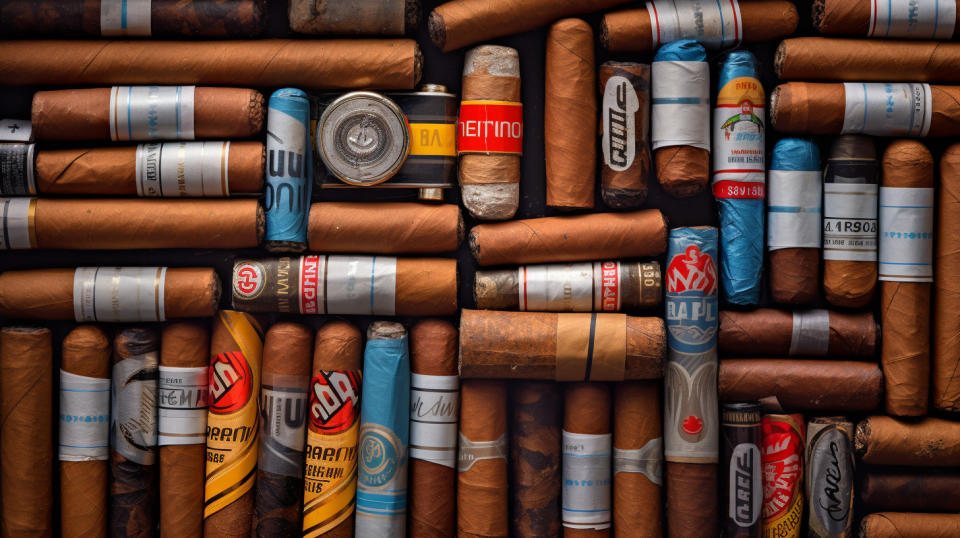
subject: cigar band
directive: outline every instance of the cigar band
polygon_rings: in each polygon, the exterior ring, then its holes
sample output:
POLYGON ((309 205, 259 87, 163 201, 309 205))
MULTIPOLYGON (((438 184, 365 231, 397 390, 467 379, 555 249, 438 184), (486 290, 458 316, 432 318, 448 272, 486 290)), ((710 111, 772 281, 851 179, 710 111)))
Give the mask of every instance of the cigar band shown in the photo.
MULTIPOLYGON (((358 447, 359 453, 359 465, 356 504, 356 528, 358 536, 400 536, 403 532, 370 533, 362 528, 371 525, 381 530, 390 530, 396 523, 405 524, 407 448, 394 430, 385 425, 371 422, 362 422, 358 447), (368 520, 361 524, 361 519, 368 520)), ((404 419, 402 428, 406 430, 407 423, 404 419)))
POLYGON ((0 119, 0 142, 13 142, 26 143, 33 142, 32 124, 30 120, 8 119, 0 119))
POLYGON ((506 432, 495 440, 489 441, 472 441, 460 432, 459 435, 459 447, 457 471, 462 473, 470 470, 477 461, 501 459, 506 463, 508 452, 508 438, 506 432))
POLYGON ((878 136, 902 136, 925 137, 929 133, 932 117, 932 99, 930 85, 925 83, 844 83, 845 110, 841 134, 864 134, 878 136))
POLYGON ((641 473, 656 485, 663 485, 663 439, 659 437, 650 440, 638 449, 620 449, 613 447, 613 473, 641 473))
POLYGON ((329 256, 327 260, 326 291, 326 311, 331 314, 395 315, 396 283, 396 258, 383 256, 329 256))
POLYGON ((556 264, 519 266, 518 274, 519 311, 527 311, 588 312, 592 310, 594 299, 594 269, 592 263, 574 263, 572 264, 556 264))
POLYGON ((312 185, 312 173, 310 143, 310 106, 306 93, 299 89, 284 88, 274 92, 270 97, 267 118, 267 139, 266 143, 267 159, 264 205, 266 220, 266 241, 284 241, 305 243, 307 238, 307 221, 312 185))
MULTIPOLYGON (((659 262, 654 261, 652 262, 646 262, 637 264, 640 286, 639 284, 640 304, 645 305, 656 305, 660 303, 662 295, 662 275, 659 262)), ((610 262, 604 262, 604 267, 605 265, 610 262)))
POLYGON ((764 139, 766 128, 765 105, 765 94, 761 82, 754 77, 742 76, 730 79, 719 89, 713 115, 714 128, 712 153, 713 167, 712 186, 715 197, 730 199, 762 199, 765 195, 764 183, 766 166, 764 139))
POLYGON ((768 174, 767 196, 768 200, 768 223, 767 246, 769 251, 786 248, 812 248, 819 249, 821 245, 821 218, 822 214, 821 199, 822 184, 820 171, 770 170, 768 174))
POLYGON ((829 321, 829 311, 822 309, 806 310, 792 313, 792 331, 788 356, 824 356, 828 354, 830 330, 829 321))
POLYGON ((449 376, 428 375, 411 373, 410 444, 410 457, 439 464, 454 469, 457 461, 457 443, 459 408, 459 377, 455 375, 449 376))
POLYGON ((808 516, 810 528, 819 531, 820 536, 834 536, 843 535, 852 524, 854 476, 854 456, 852 446, 852 436, 853 426, 850 422, 829 424, 817 423, 810 421, 807 428, 808 443, 806 449, 806 475, 805 480, 807 497, 810 507, 808 516))
POLYGON ((879 187, 879 280, 884 281, 915 282, 933 282, 932 259, 933 255, 934 221, 934 188, 913 188, 879 187))
POLYGON ((166 320, 164 303, 166 267, 79 267, 75 270, 73 288, 73 300, 75 319, 79 322, 97 321, 102 322, 149 322, 166 320))
POLYGON ((151 36, 151 0, 100 0, 100 29, 102 37, 127 36, 151 36))
POLYGON ((608 529, 611 524, 611 462, 612 434, 583 434, 573 433, 563 430, 562 435, 563 452, 562 457, 562 475, 563 479, 562 502, 562 523, 564 527, 579 529, 608 529))
POLYGON ((206 438, 205 434, 209 392, 209 370, 208 366, 198 367, 176 367, 160 365, 157 397, 158 415, 158 446, 204 444, 206 438))
POLYGON ((298 478, 303 476, 304 470, 302 463, 306 436, 306 419, 308 399, 308 379, 302 376, 279 374, 263 370, 260 397, 260 448, 258 454, 258 470, 277 475, 298 478))
POLYGON ((229 186, 228 167, 230 141, 226 142, 174 142, 141 144, 137 146, 136 159, 136 171, 137 195, 143 197, 229 197, 229 186))
POLYGON ((77 375, 60 369, 59 456, 59 461, 106 461, 109 456, 110 419, 110 402, 111 380, 77 375))
POLYGON ((942 0, 890 0, 870 2, 871 12, 867 34, 872 37, 944 40, 950 39, 954 35, 956 16, 956 3, 942 0))
POLYGON ((111 88, 109 117, 111 140, 116 141, 166 140, 194 140, 194 100, 195 86, 115 86, 111 88))
MULTIPOLYGON (((729 460, 725 462, 728 466, 728 474, 726 482, 728 487, 727 496, 728 501, 727 512, 727 517, 739 527, 747 528, 755 525, 761 513, 763 497, 761 456, 759 447, 752 442, 740 442, 731 448, 729 460)), ((753 426, 759 435, 759 423, 753 426)), ((732 426, 737 429, 744 426, 732 426)))
POLYGON ((324 435, 339 435, 353 427, 359 418, 359 407, 362 382, 362 375, 359 370, 329 371, 321 371, 312 378, 309 399, 309 431, 324 435))
POLYGON ((12 198, 0 197, 0 237, 0 250, 32 249, 38 247, 36 232, 36 214, 37 198, 12 198))
POLYGON ((652 48, 656 49, 662 44, 683 39, 692 39, 698 41, 708 48, 719 49, 736 45, 741 41, 743 28, 738 0, 731 0, 724 2, 704 2, 700 0, 650 0, 646 3, 651 23, 652 48))
POLYGON ((35 152, 35 145, 31 143, 0 143, 0 195, 29 196, 36 194, 35 168, 34 164, 35 152))
POLYGON ((762 421, 763 439, 761 453, 764 481, 763 536, 799 536, 803 513, 802 468, 804 441, 800 415, 765 415, 762 421))
POLYGON ((601 145, 604 165, 616 172, 626 171, 632 166, 636 156, 638 132, 636 117, 640 107, 640 101, 632 81, 625 76, 615 75, 608 79, 604 86, 601 104, 601 117, 602 127, 601 145))
POLYGON ((153 465, 156 460, 157 430, 157 419, 158 352, 154 351, 141 354, 123 359, 113 365, 112 376, 111 449, 127 459, 142 465, 153 465))
MULTIPOLYGON (((623 273, 620 262, 606 261, 593 263, 593 311, 616 312, 621 311, 622 299, 623 273)), ((642 275, 650 272, 643 270, 652 264, 638 264, 638 269, 641 273, 642 283, 648 282, 642 275)))
POLYGON ((710 118, 709 67, 706 62, 694 61, 654 61, 651 68, 651 141, 653 150, 668 146, 688 145, 710 151, 710 118))
POLYGON ((601 313, 579 314, 562 313, 557 315, 556 360, 556 381, 623 381, 625 372, 626 350, 626 314, 601 313))
POLYGON ((828 162, 824 177, 823 220, 823 256, 825 260, 839 260, 875 262, 877 258, 878 204, 877 165, 876 161, 857 161, 837 162, 832 159, 828 162))
POLYGON ((457 154, 494 154, 523 155, 523 106, 520 102, 485 100, 461 101, 457 126, 457 154))

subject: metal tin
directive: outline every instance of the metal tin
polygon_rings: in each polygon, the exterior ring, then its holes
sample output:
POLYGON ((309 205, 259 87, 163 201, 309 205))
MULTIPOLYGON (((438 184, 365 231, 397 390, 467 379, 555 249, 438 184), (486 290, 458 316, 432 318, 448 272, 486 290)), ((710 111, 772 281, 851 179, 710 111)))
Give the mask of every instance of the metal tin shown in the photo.
POLYGON ((803 521, 803 460, 805 444, 805 424, 802 414, 769 414, 762 417, 762 441, 761 458, 764 478, 763 489, 762 538, 799 538, 803 521))
POLYGON ((726 471, 721 471, 725 482, 722 491, 724 499, 721 509, 723 537, 755 537, 759 535, 761 505, 763 497, 760 445, 762 441, 761 427, 762 407, 755 403, 732 403, 723 405, 721 411, 721 436, 723 455, 721 460, 726 466, 726 471))
POLYGON ((808 536, 820 538, 839 538, 853 536, 854 457, 852 444, 853 430, 853 423, 842 417, 812 418, 807 424, 806 469, 806 494, 810 506, 808 512, 808 536))

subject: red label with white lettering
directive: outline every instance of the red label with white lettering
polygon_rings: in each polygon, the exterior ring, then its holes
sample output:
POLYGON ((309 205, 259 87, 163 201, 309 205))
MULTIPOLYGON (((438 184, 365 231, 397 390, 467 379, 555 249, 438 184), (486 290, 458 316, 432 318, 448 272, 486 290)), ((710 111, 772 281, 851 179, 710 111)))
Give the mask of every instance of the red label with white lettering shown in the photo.
POLYGON ((720 180, 713 183, 713 193, 716 199, 765 199, 765 184, 762 182, 752 182, 729 180, 720 180))
POLYGON ((321 270, 321 256, 303 256, 300 261, 300 292, 299 305, 301 314, 318 314, 322 313, 320 302, 321 270))
POLYGON ((460 108, 457 130, 457 147, 458 155, 473 153, 490 153, 522 155, 523 121, 522 103, 502 101, 462 101, 460 108))
POLYGON ((601 268, 601 303, 602 311, 609 311, 614 312, 620 310, 619 286, 620 282, 619 269, 619 263, 607 261, 602 263, 601 268))

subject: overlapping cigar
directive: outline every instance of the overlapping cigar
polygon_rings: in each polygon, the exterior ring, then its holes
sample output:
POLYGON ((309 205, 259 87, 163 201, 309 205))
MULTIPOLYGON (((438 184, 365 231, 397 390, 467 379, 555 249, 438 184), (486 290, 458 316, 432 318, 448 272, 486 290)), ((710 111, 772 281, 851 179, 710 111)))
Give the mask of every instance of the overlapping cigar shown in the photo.
POLYGON ((761 401, 774 408, 804 411, 826 411, 863 412, 876 410, 881 404, 884 376, 876 363, 835 360, 759 359, 725 359, 720 362, 718 377, 719 399, 724 402, 761 401))
POLYGON ((613 436, 610 422, 611 406, 611 392, 608 384, 596 383, 571 383, 564 388, 564 417, 562 435, 563 452, 562 465, 563 484, 562 507, 563 536, 570 537, 609 536, 612 518, 611 477, 613 436))
POLYGON ((921 512, 960 512, 960 500, 955 493, 960 487, 960 476, 955 469, 927 469, 907 470, 871 469, 864 475, 858 491, 858 496, 870 510, 897 510, 921 512))
POLYGON ((762 417, 762 442, 761 459, 763 470, 763 511, 761 527, 761 536, 768 537, 800 538, 803 521, 804 505, 804 491, 803 487, 804 469, 805 427, 803 416, 799 414, 769 414, 762 417))
POLYGON ((761 462, 762 431, 761 427, 762 409, 758 403, 727 403, 721 407, 721 434, 722 448, 721 475, 723 479, 721 490, 723 502, 720 506, 722 535, 733 538, 757 536, 759 532, 761 509, 763 498, 763 478, 761 462))
POLYGON ((336 2, 319 4, 312 0, 291 0, 288 4, 288 17, 290 28, 295 32, 307 34, 354 35, 372 35, 401 36, 415 32, 419 21, 421 8, 419 0, 363 0, 346 4, 336 2))
POLYGON ((461 392, 457 478, 457 535, 467 537, 509 537, 508 473, 507 386, 503 381, 470 379, 463 382, 461 392))
POLYGON ((586 314, 488 311, 463 309, 460 322, 459 370, 461 378, 550 379, 560 381, 611 381, 657 379, 662 376, 666 347, 666 337, 663 320, 659 318, 631 317, 621 314, 586 314))
POLYGON ((940 163, 940 182, 939 191, 936 195, 938 207, 937 234, 935 246, 935 267, 933 325, 933 351, 931 369, 932 392, 931 403, 934 408, 953 412, 960 411, 960 344, 954 336, 960 331, 960 267, 960 237, 956 232, 960 227, 960 145, 952 145, 943 152, 940 163))
POLYGON ((662 411, 659 385, 655 382, 624 382, 614 385, 613 464, 613 527, 615 536, 626 537, 641 528, 655 536, 662 535, 662 508, 663 462, 662 411))
POLYGON ((956 83, 960 82, 960 74, 953 68, 960 59, 960 42, 853 39, 818 37, 799 37, 784 40, 777 49, 774 64, 778 77, 783 80, 821 80, 879 82, 895 81, 956 83))
POLYGON ((194 84, 263 87, 291 86, 306 89, 348 89, 373 87, 385 90, 413 89, 419 81, 422 71, 422 55, 416 42, 410 39, 356 40, 341 39, 319 40, 266 39, 249 41, 129 41, 24 40, 0 42, 0 85, 194 84))
POLYGON ((308 231, 309 249, 314 252, 346 252, 388 254, 400 254, 452 252, 456 250, 464 237, 464 222, 458 206, 453 204, 390 203, 320 202, 311 205, 308 231))
POLYGON ((864 35, 872 37, 887 37, 948 40, 953 36, 957 20, 957 11, 954 2, 937 2, 930 4, 873 3, 868 0, 815 0, 812 4, 813 27, 823 34, 864 35))
POLYGON ((940 514, 897 512, 881 512, 868 515, 861 521, 860 530, 860 536, 867 538, 896 538, 904 536, 954 536, 960 533, 960 514, 940 514))
POLYGON ((960 422, 929 417, 913 421, 904 421, 888 416, 871 416, 858 423, 854 441, 855 450, 863 462, 874 465, 897 465, 931 467, 960 465, 960 422))
POLYGON ((562 392, 560 384, 548 381, 527 381, 512 384, 510 389, 512 417, 509 430, 512 470, 510 485, 512 491, 511 534, 522 538, 557 537, 561 536, 561 511, 560 504, 562 484, 561 456, 562 452, 561 435, 563 408, 562 392))
POLYGON ((306 249, 308 220, 313 182, 310 118, 310 102, 305 92, 295 88, 283 88, 271 94, 267 115, 267 154, 265 203, 266 233, 265 249, 272 252, 301 252, 306 249))
POLYGON ((852 528, 854 520, 854 479, 855 461, 853 447, 854 424, 843 417, 821 417, 808 420, 806 432, 807 440, 804 458, 804 486, 809 507, 807 514, 808 534, 818 538, 847 537, 853 534, 852 528))
POLYGON ((650 108, 650 65, 633 62, 623 62, 607 61, 600 66, 598 76, 600 98, 601 196, 607 207, 622 209, 639 207, 646 199, 648 190, 647 181, 652 164, 649 140, 650 108))
POLYGON ((718 343, 720 352, 731 355, 810 356, 848 357, 869 360, 873 359, 880 344, 880 331, 871 312, 852 313, 822 310, 790 311, 763 308, 752 311, 722 310, 719 316, 720 325, 718 343))

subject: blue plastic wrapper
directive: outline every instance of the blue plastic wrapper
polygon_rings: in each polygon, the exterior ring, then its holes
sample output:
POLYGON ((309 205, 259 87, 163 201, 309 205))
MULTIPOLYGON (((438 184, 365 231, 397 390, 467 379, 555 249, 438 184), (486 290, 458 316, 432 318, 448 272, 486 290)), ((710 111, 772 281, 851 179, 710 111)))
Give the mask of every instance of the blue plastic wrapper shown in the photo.
POLYGON ((310 117, 310 105, 306 92, 293 88, 284 88, 274 92, 270 97, 267 116, 267 149, 265 205, 266 225, 266 240, 293 242, 306 244, 308 217, 312 188, 312 164, 309 129, 310 117))
POLYGON ((704 47, 697 42, 692 40, 678 40, 667 44, 661 47, 654 56, 653 61, 706 61, 706 52, 704 47))

